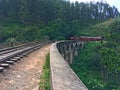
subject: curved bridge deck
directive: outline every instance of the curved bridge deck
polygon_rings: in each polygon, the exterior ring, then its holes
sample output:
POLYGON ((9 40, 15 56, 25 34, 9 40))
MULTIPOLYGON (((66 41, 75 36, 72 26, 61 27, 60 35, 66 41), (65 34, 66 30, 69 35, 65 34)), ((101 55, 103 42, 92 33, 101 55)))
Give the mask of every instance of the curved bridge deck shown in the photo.
POLYGON ((73 56, 77 55, 77 51, 80 47, 81 49, 84 43, 83 42, 75 41, 62 41, 64 42, 59 42, 52 44, 50 51, 50 56, 51 72, 51 90, 88 90, 87 88, 78 77, 70 67, 69 64, 71 64, 73 61, 73 56))

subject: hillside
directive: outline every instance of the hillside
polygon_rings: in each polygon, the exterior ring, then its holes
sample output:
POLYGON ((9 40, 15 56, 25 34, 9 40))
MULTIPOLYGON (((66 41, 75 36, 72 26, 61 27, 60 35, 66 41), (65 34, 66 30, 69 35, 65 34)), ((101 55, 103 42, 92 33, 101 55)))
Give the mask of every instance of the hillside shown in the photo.
POLYGON ((99 24, 95 25, 90 28, 92 30, 88 33, 91 35, 92 35, 96 36, 94 35, 99 36, 105 36, 103 37, 108 38, 110 35, 110 27, 109 26, 113 24, 113 23, 117 21, 114 19, 110 19, 110 20, 103 22, 99 24))
POLYGON ((119 79, 120 71, 120 35, 120 19, 119 18, 115 19, 111 19, 107 21, 100 23, 90 27, 86 30, 85 29, 83 33, 82 31, 82 35, 89 36, 103 36, 104 38, 103 42, 90 42, 86 43, 84 47, 80 50, 79 54, 80 55, 75 58, 75 62, 71 66, 76 73, 89 89, 90 90, 120 90, 120 77, 119 79))
POLYGON ((86 3, 82 2, 80 3, 78 2, 72 3, 67 0, 0 0, 0 25, 0 43, 2 42, 6 42, 11 40, 11 38, 15 40, 16 42, 37 41, 38 41, 42 39, 59 40, 68 39, 72 36, 80 35, 78 34, 84 29, 85 29, 91 25, 105 21, 111 18, 115 18, 119 16, 119 12, 116 7, 112 6, 111 6, 107 3, 102 2, 98 2, 94 3, 95 2, 86 3))

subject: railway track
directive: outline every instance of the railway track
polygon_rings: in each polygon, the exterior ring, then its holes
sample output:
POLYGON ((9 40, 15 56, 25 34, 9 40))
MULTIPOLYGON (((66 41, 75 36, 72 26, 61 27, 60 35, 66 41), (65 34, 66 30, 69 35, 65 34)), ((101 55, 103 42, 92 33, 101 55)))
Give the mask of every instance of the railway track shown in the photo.
POLYGON ((13 64, 22 58, 26 56, 30 53, 39 48, 40 48, 41 45, 39 44, 35 44, 37 45, 34 44, 32 45, 26 45, 13 48, 4 49, 0 50, 0 72, 4 72, 4 70, 10 66, 12 64, 13 64))

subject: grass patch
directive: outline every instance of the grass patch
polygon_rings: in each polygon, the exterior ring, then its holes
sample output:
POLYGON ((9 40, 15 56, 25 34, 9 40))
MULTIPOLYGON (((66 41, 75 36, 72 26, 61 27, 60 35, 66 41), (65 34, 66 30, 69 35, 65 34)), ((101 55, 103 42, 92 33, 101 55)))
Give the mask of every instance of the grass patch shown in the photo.
POLYGON ((40 77, 39 90, 50 90, 50 54, 47 54, 46 57, 46 61, 44 66, 43 67, 43 71, 40 77))

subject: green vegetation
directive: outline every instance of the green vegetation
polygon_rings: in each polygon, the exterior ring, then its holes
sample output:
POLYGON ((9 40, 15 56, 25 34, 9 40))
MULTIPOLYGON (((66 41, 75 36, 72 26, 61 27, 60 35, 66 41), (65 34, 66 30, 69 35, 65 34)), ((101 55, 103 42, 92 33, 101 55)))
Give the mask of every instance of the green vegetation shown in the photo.
POLYGON ((0 0, 0 43, 2 42, 6 42, 9 38, 13 38, 17 41, 19 42, 28 41, 38 41, 42 39, 44 40, 46 38, 51 40, 55 40, 68 39, 72 36, 79 36, 81 32, 84 29, 89 26, 103 21, 107 20, 111 18, 115 18, 119 16, 119 13, 116 7, 112 7, 108 4, 107 3, 99 2, 93 3, 95 2, 85 3, 81 2, 81 3, 76 2, 74 3, 70 3, 69 1, 63 0, 0 0))
POLYGON ((50 55, 48 53, 46 57, 46 62, 44 66, 43 67, 43 71, 40 77, 39 90, 50 90, 50 55))
POLYGON ((104 80, 103 80, 101 75, 100 77, 100 63, 98 57, 99 59, 99 56, 97 52, 96 54, 97 50, 97 46, 98 47, 102 44, 98 42, 99 43, 95 42, 91 42, 87 43, 84 47, 84 48, 81 49, 79 53, 78 57, 75 57, 75 61, 71 66, 75 72, 78 76, 88 88, 90 90, 106 90, 108 89, 103 89, 105 86, 104 80))
POLYGON ((89 42, 85 45, 83 49, 80 50, 79 55, 79 56, 75 58, 75 62, 71 66, 76 73, 89 89, 90 90, 119 90, 120 88, 120 52, 120 39, 119 41, 120 35, 120 22, 119 18, 115 19, 112 19, 96 25, 89 28, 87 29, 85 34, 89 36, 91 35, 94 36, 104 36, 104 40, 103 43, 95 42, 89 42), (90 29, 92 30, 89 30, 90 29))
MULTIPOLYGON (((93 3, 95 2, 83 3, 84 2, 78 3, 80 2, 71 3, 67 0, 0 0, 0 43, 9 42, 11 43, 11 46, 14 46, 13 42, 24 42, 37 41, 49 39, 52 40, 59 40, 68 39, 72 36, 102 36, 104 37, 104 41, 101 45, 101 43, 89 43, 84 47, 82 51, 80 51, 80 61, 78 59, 72 66, 73 68, 80 78, 82 78, 86 85, 92 90, 105 90, 103 89, 108 90, 117 89, 119 90, 120 86, 120 76, 120 24, 120 20, 119 16, 120 14, 115 6, 111 6, 107 3, 99 2, 93 3), (79 68, 81 68, 81 71, 79 71, 79 68), (84 76, 87 75, 89 76, 84 76)), ((42 76, 44 77, 47 76, 47 83, 49 82, 49 70, 47 66, 44 66, 45 72, 42 76)), ((46 89, 50 88, 48 84, 47 84, 42 85, 40 81, 40 86, 42 86, 47 85, 46 89)), ((46 79, 43 80, 46 81, 46 79)))

